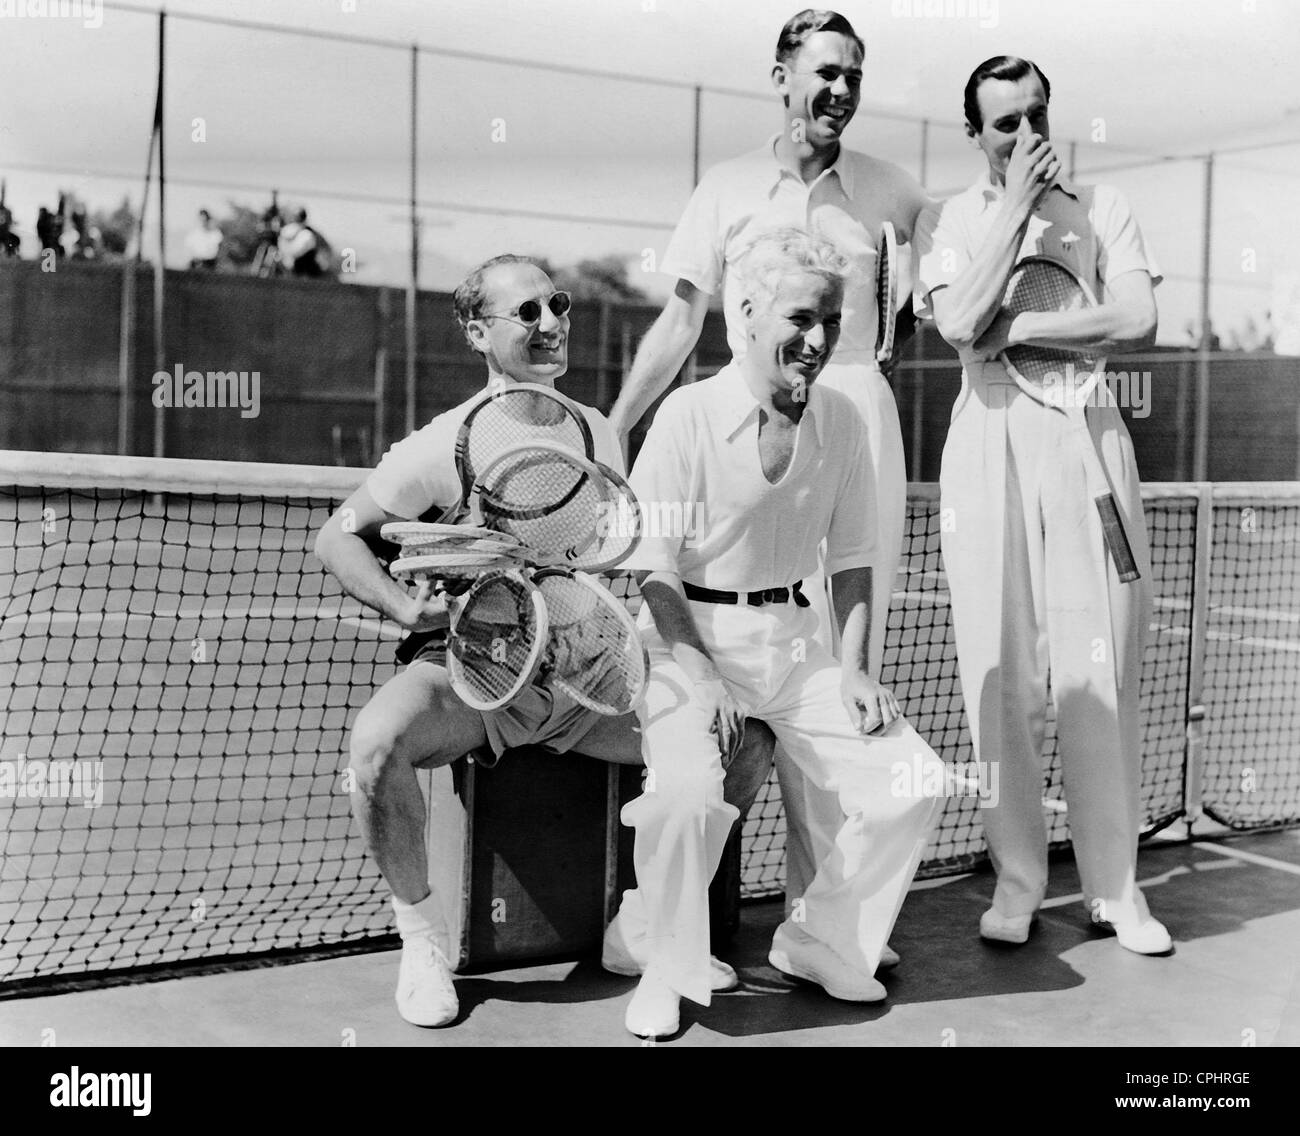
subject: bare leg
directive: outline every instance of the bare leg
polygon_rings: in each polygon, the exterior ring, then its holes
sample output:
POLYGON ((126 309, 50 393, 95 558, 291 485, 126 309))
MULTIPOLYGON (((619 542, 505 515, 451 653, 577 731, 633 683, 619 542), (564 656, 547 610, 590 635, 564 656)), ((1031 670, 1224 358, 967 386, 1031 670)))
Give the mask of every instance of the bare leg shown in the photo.
POLYGON ((432 664, 420 664, 407 669, 386 683, 362 710, 354 724, 350 741, 350 767, 356 779, 351 802, 368 848, 397 900, 415 905, 430 894, 424 838, 426 807, 415 773, 415 766, 443 766, 487 741, 480 713, 462 704, 450 688, 446 669, 432 664))

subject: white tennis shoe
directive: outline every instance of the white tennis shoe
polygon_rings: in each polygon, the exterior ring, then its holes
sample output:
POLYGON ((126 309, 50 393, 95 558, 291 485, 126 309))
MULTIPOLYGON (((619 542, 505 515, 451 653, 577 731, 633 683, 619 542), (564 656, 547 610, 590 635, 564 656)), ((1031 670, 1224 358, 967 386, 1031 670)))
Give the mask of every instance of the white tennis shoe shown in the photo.
POLYGON ((982 914, 979 926, 979 933, 982 938, 988 940, 1019 945, 1027 942, 1035 917, 1033 913, 1015 916, 1006 916, 991 907, 982 914))
POLYGON ((680 1027, 680 997, 659 975, 658 968, 652 966, 642 977, 626 1011, 625 1022, 627 1029, 636 1036, 644 1038, 664 1038, 677 1033, 680 1027))
POLYGON ((432 1027, 447 1025, 455 1020, 459 1012, 458 998, 455 991, 449 963, 431 934, 407 937, 403 941, 398 983, 395 999, 399 1013, 404 1020, 417 1026, 432 1027))
POLYGON ((853 968, 830 947, 802 931, 792 931, 783 926, 777 929, 769 956, 770 964, 784 974, 817 984, 833 997, 845 1001, 871 1003, 883 1001, 887 996, 887 989, 876 979, 853 968))
MULTIPOLYGON (((644 936, 624 934, 621 918, 616 917, 608 926, 603 941, 601 962, 604 969, 613 973, 629 977, 638 977, 644 974, 649 964, 644 936)), ((710 956, 710 989, 715 993, 733 990, 739 985, 738 976, 732 967, 714 956, 710 956)))
POLYGON ((1142 914, 1133 907, 1114 914, 1111 918, 1094 918, 1093 924, 1101 930, 1114 932, 1121 947, 1138 954, 1149 955, 1162 955, 1170 953, 1173 948, 1173 942, 1166 927, 1148 913, 1142 914))

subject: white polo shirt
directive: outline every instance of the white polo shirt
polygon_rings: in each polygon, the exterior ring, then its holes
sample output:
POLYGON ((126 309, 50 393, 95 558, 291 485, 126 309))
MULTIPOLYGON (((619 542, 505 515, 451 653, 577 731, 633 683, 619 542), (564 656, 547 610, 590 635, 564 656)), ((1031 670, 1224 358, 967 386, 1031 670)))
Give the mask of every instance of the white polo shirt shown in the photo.
MULTIPOLYGON (((1122 274, 1135 270, 1147 271, 1156 285, 1161 281, 1160 270, 1148 249, 1126 199, 1117 189, 1106 185, 1083 186, 1063 181, 1043 196, 1030 218, 1017 258, 1041 254, 1061 261, 1076 271, 1101 299, 1108 284, 1122 274)), ((987 171, 974 185, 939 204, 926 208, 917 224, 915 309, 918 316, 933 319, 932 292, 952 283, 971 262, 994 225, 1005 189, 992 183, 987 171)), ((997 359, 984 361, 980 373, 1005 378, 1005 369, 997 359)), ((971 348, 961 354, 961 362, 968 371, 982 366, 971 348)))
POLYGON ((672 391, 657 412, 630 477, 648 529, 637 549, 622 566, 627 569, 674 572, 683 580, 702 587, 741 592, 790 586, 817 571, 819 543, 826 539, 825 575, 870 564, 876 559, 875 482, 867 451, 866 428, 850 400, 840 392, 813 384, 798 430, 794 453, 782 478, 773 485, 763 473, 758 450, 759 404, 745 382, 739 365, 733 361, 712 378, 672 391), (679 530, 662 519, 690 518, 679 530))
POLYGON ((697 186, 679 222, 660 265, 661 271, 710 294, 723 293, 729 347, 735 360, 744 357, 746 346, 738 278, 726 268, 737 260, 760 233, 779 227, 793 227, 827 238, 851 263, 844 301, 842 331, 833 362, 874 362, 877 322, 875 297, 876 241, 883 221, 894 220, 900 241, 910 240, 914 220, 928 200, 915 179, 893 164, 841 146, 837 161, 809 185, 777 158, 775 148, 779 133, 757 150, 710 168, 697 186))
MULTIPOLYGON (((365 483, 371 497, 385 511, 401 518, 415 519, 434 506, 449 507, 460 500, 461 487, 455 464, 455 447, 458 430, 471 408, 483 398, 486 389, 438 416, 389 448, 365 483)), ((575 402, 591 427, 595 458, 622 474, 625 470, 620 446, 606 417, 594 408, 575 402)))

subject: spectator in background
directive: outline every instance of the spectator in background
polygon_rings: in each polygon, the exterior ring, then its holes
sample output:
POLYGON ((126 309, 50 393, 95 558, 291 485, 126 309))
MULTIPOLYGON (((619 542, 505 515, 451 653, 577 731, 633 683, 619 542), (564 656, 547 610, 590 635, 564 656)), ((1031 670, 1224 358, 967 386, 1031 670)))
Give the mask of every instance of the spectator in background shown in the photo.
POLYGON ((36 229, 42 252, 53 251, 57 257, 63 256, 63 249, 60 243, 60 238, 63 226, 61 214, 51 213, 45 206, 39 208, 36 229))
POLYGON ((223 234, 208 211, 206 209, 198 211, 199 226, 188 233, 185 239, 185 247, 189 255, 189 267, 193 270, 205 270, 212 271, 216 269, 223 243, 223 234))
POLYGON ((282 262, 292 275, 306 277, 318 277, 323 275, 318 255, 321 245, 321 239, 318 233, 307 224, 307 211, 301 208, 294 210, 289 221, 282 228, 279 235, 279 253, 282 262))
POLYGON ((1263 338, 1260 329, 1253 316, 1247 315, 1243 329, 1239 336, 1239 346, 1241 350, 1248 352, 1257 352, 1263 349, 1263 338))
POLYGON ((5 205, 0 202, 0 253, 6 257, 15 257, 19 256, 20 240, 18 235, 13 232, 12 225, 13 218, 11 210, 5 205))
POLYGON ((69 225, 65 232, 65 239, 71 259, 97 259, 101 234, 99 229, 90 220, 84 205, 74 201, 69 218, 69 225))

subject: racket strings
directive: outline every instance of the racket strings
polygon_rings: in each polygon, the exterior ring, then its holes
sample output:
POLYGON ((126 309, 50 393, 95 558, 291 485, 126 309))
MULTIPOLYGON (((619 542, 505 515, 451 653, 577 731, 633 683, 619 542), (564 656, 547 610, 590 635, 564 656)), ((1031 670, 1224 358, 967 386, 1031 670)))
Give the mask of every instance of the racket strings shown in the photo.
POLYGON ((461 688, 461 693, 471 705, 499 703, 522 687, 521 679, 530 673, 536 661, 542 629, 530 586, 521 579, 503 575, 481 582, 471 591, 455 618, 449 642, 449 650, 454 667, 453 677, 461 688))
POLYGON ((549 627, 545 663, 551 683, 576 701, 598 712, 617 714, 628 712, 640 697, 645 681, 645 657, 639 634, 625 611, 617 608, 597 582, 556 573, 537 581, 547 608, 549 627))
POLYGON ((487 526, 515 538, 543 561, 562 556, 571 558, 589 547, 599 534, 611 497, 608 485, 557 454, 545 452, 526 452, 494 469, 480 488, 480 509, 487 526))
MULTIPOLYGON (((1068 273, 1045 264, 1036 264, 1013 275, 1008 287, 1003 307, 1011 316, 1024 312, 1065 312, 1081 310, 1090 306, 1089 300, 1076 280, 1068 273)), ((1064 349, 1021 344, 1008 347, 1005 352, 1023 379, 1037 386, 1044 386, 1050 379, 1056 386, 1063 386, 1068 375, 1077 375, 1071 386, 1080 388, 1088 383, 1094 357, 1087 353, 1064 349)))
POLYGON ((642 519, 639 504, 630 487, 617 473, 602 466, 613 495, 603 505, 594 540, 569 561, 569 566, 576 569, 599 571, 614 567, 628 557, 639 544, 642 533, 642 519))
POLYGON ((588 429, 577 413, 557 398, 541 392, 525 390, 507 390, 481 406, 470 421, 461 455, 464 472, 468 483, 475 481, 497 456, 512 447, 540 440, 561 444, 585 456, 589 456, 592 448, 588 429))

